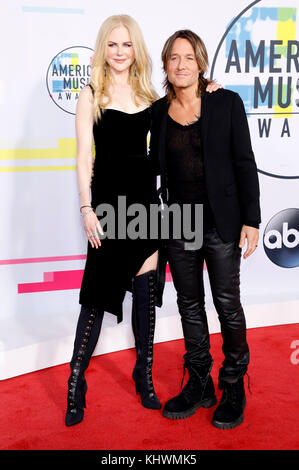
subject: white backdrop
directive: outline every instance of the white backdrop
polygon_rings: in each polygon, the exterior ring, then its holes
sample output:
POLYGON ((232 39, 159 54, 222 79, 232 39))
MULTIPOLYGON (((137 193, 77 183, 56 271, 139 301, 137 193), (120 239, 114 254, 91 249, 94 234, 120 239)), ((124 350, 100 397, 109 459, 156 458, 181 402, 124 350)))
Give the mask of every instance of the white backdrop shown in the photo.
MULTIPOLYGON (((108 2, 87 0, 59 1, 24 0, 2 1, 0 37, 1 50, 0 99, 1 119, 0 138, 1 194, 0 279, 0 380, 69 361, 72 350, 75 328, 79 312, 78 296, 86 252, 86 242, 81 223, 76 175, 76 150, 74 116, 77 93, 75 80, 67 93, 63 88, 71 76, 61 77, 57 72, 59 64, 79 65, 83 87, 98 30, 104 19, 113 14, 124 13, 132 15, 141 26, 153 63, 153 82, 159 94, 163 95, 160 53, 166 38, 178 29, 192 29, 200 35, 206 44, 210 60, 210 75, 226 87, 237 91, 244 101, 258 167, 261 190, 262 218, 259 247, 254 255, 242 262, 241 273, 242 300, 249 328, 277 324, 299 322, 298 268, 299 260, 299 162, 298 154, 299 92, 298 72, 299 5, 297 0, 257 0, 234 0, 207 2, 196 0, 169 0, 145 2, 134 0, 108 2)), ((106 314, 101 336, 95 355, 134 346, 130 323, 131 295, 126 294, 124 322, 117 326, 114 315, 106 314)), ((168 277, 162 308, 157 310, 156 342, 180 338, 182 334, 173 285, 168 277)), ((212 304, 209 286, 206 281, 206 303, 211 333, 219 331, 219 324, 212 304)))

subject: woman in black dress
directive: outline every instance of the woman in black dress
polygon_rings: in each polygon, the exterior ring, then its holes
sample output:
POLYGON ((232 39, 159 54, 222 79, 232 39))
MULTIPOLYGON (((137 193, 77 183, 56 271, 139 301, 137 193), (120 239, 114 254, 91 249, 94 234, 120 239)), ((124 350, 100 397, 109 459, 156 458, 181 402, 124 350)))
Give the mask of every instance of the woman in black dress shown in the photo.
MULTIPOLYGON (((128 207, 136 202, 148 209, 150 204, 160 204, 156 191, 155 176, 147 151, 150 126, 150 106, 157 97, 150 82, 151 64, 140 29, 134 20, 127 15, 111 16, 103 24, 98 35, 92 65, 91 84, 80 91, 77 107, 76 118, 78 183, 80 194, 80 209, 86 234, 89 240, 86 263, 80 293, 81 310, 78 321, 71 364, 71 374, 68 381, 67 409, 65 421, 69 427, 83 420, 87 387, 84 375, 98 340, 105 311, 115 314, 118 322, 122 322, 122 303, 127 290, 133 293, 132 323, 136 346, 137 358, 133 374, 137 393, 140 393, 143 406, 153 409, 160 409, 161 405, 155 393, 152 381, 153 342, 155 321, 155 305, 161 306, 161 293, 157 289, 156 273, 159 244, 158 240, 142 239, 130 239, 120 224, 121 236, 117 231, 114 239, 99 237, 103 232, 96 210, 99 204, 108 204, 118 213, 118 204, 120 195, 128 207), (92 158, 93 137, 95 143, 96 155, 93 165, 92 158)), ((126 218, 127 225, 131 219, 126 218)))

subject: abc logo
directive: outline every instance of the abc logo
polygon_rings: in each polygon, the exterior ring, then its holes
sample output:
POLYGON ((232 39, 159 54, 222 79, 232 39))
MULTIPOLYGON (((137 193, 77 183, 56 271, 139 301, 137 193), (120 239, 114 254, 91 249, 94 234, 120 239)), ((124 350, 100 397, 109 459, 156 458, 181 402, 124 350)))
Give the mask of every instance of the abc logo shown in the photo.
POLYGON ((270 220, 265 229, 263 242, 265 251, 269 259, 274 263, 281 267, 290 268, 299 266, 299 209, 295 208, 291 208, 282 211, 277 214, 270 220))

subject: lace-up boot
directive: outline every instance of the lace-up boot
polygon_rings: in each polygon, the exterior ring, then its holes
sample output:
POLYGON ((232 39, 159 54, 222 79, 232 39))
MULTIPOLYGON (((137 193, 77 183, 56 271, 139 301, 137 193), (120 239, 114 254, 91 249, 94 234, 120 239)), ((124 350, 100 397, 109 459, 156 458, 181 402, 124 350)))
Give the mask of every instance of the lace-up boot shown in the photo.
POLYGON ((219 429, 230 429, 234 428, 242 423, 244 419, 244 411, 246 404, 246 398, 245 394, 243 377, 230 381, 222 379, 219 384, 219 388, 223 389, 222 397, 220 402, 214 413, 212 424, 219 429))
POLYGON ((181 387, 181 391, 178 395, 166 402, 163 411, 163 416, 172 419, 183 419, 191 416, 201 407, 208 408, 213 406, 217 403, 214 385, 210 373, 212 365, 209 368, 205 367, 200 367, 185 363, 183 377, 181 387), (189 379, 186 385, 182 388, 186 368, 188 369, 189 375, 189 379))
POLYGON ((77 424, 83 420, 84 414, 84 408, 86 408, 86 401, 85 397, 87 390, 87 385, 84 374, 89 364, 93 352, 97 343, 101 328, 104 313, 95 308, 89 308, 82 305, 79 317, 76 331, 73 354, 70 364, 71 374, 68 380, 67 409, 65 419, 65 425, 70 426, 77 424))
POLYGON ((153 353, 153 345, 155 326, 155 303, 156 271, 152 270, 143 274, 136 276, 133 282, 132 295, 133 295, 132 314, 132 324, 136 348, 137 358, 133 373, 133 379, 135 382, 137 395, 140 393, 142 404, 144 407, 152 409, 161 409, 161 404, 155 392, 152 377, 153 353))

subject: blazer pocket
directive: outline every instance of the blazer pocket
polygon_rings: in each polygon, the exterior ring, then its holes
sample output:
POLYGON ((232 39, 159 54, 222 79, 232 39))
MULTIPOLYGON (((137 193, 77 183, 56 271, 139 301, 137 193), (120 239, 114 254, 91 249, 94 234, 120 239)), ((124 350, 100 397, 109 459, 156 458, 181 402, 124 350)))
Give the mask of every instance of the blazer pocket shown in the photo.
POLYGON ((225 189, 225 194, 229 196, 234 194, 238 191, 236 183, 232 182, 234 183, 229 184, 225 189))

